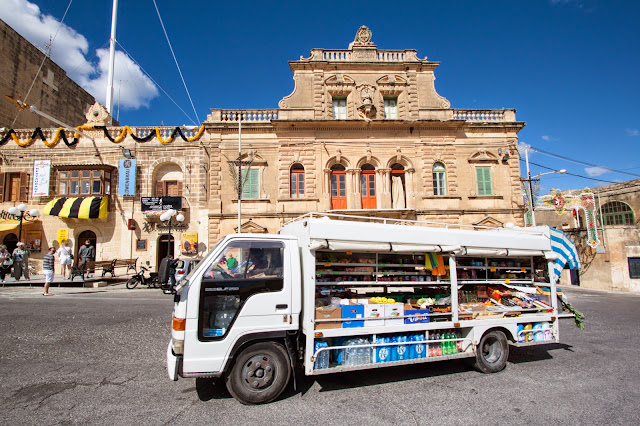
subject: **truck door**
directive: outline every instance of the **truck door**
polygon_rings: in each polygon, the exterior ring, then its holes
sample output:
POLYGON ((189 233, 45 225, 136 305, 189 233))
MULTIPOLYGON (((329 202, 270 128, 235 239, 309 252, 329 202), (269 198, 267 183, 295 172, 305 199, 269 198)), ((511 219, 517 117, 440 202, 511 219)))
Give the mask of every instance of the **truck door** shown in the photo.
POLYGON ((291 273, 285 273, 290 267, 284 242, 271 240, 257 240, 239 239, 230 241, 220 254, 207 268, 201 278, 198 301, 197 318, 187 319, 187 329, 185 335, 185 354, 183 364, 183 373, 220 372, 234 344, 240 339, 251 339, 291 328, 291 273))

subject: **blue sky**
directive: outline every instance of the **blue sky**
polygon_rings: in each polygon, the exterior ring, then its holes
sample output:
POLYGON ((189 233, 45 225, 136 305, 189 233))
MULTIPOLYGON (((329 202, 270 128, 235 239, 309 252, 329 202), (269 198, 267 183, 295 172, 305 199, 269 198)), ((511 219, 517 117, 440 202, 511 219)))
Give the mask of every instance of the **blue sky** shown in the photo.
MULTIPOLYGON (((322 2, 245 0, 240 2, 155 0, 193 102, 193 108, 173 59, 152 0, 119 0, 117 40, 134 61, 119 53, 114 90, 114 113, 123 125, 191 125, 205 120, 210 108, 276 108, 279 100, 293 91, 293 80, 287 61, 309 56, 311 48, 346 48, 361 25, 366 25, 373 31, 373 41, 382 49, 417 49, 418 56, 441 62, 436 72, 436 90, 450 101, 453 108, 517 109, 517 119, 528 123, 519 135, 520 141, 531 146, 530 162, 547 167, 531 166, 532 174, 565 168, 571 174, 542 176, 541 190, 593 187, 613 182, 640 178, 640 53, 640 1, 590 0, 482 1, 326 1, 322 2)), ((84 87, 104 103, 106 54, 110 32, 112 0, 72 1, 60 31, 58 26, 70 2, 65 0, 1 0, 0 18, 41 48, 56 31, 51 57, 84 87)))

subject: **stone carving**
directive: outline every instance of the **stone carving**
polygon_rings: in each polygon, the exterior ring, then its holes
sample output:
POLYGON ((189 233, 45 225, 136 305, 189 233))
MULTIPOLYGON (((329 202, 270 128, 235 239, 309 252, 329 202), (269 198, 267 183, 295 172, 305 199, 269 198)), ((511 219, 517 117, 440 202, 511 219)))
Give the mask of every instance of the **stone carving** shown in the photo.
POLYGON ((363 84, 363 85, 356 87, 360 93, 361 101, 361 105, 357 108, 362 118, 366 120, 370 120, 375 118, 377 110, 373 102, 373 97, 377 87, 367 84, 363 84))
POLYGON ((105 106, 101 105, 99 102, 95 102, 89 109, 85 117, 88 119, 86 124, 91 125, 95 125, 104 126, 108 125, 111 117, 105 106))
POLYGON ((358 30, 356 34, 355 38, 353 42, 349 44, 349 49, 352 49, 354 47, 375 47, 374 43, 371 41, 372 37, 372 33, 367 26, 361 26, 358 30))

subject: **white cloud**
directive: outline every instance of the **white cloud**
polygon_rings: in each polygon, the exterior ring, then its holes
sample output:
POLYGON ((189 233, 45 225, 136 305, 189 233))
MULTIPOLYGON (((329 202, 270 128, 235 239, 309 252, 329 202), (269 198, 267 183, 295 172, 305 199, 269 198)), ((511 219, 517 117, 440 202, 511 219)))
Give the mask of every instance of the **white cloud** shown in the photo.
POLYGON ((628 136, 640 136, 640 130, 638 129, 626 129, 626 132, 628 136))
MULTIPOLYGON (((100 102, 104 104, 106 95, 107 77, 108 50, 102 49, 95 51, 99 61, 96 65, 88 60, 89 44, 86 38, 65 24, 60 25, 59 21, 52 16, 43 14, 38 6, 26 0, 3 0, 0 9, 0 18, 26 39, 41 50, 45 51, 45 45, 49 43, 50 37, 54 37, 51 50, 51 59, 64 69, 70 77, 91 94, 100 102)), ((116 102, 119 80, 122 80, 120 104, 122 108, 135 109, 149 106, 149 101, 158 95, 158 90, 150 79, 128 58, 122 52, 117 52, 116 59, 116 68, 114 76, 114 110, 116 102)))
POLYGON ((611 170, 605 167, 597 166, 595 167, 591 167, 585 168, 585 170, 586 174, 590 177, 595 177, 603 175, 603 174, 611 172, 611 170))
POLYGON ((553 137, 549 135, 542 135, 541 138, 542 140, 547 141, 553 141, 555 142, 560 140, 559 138, 553 137))

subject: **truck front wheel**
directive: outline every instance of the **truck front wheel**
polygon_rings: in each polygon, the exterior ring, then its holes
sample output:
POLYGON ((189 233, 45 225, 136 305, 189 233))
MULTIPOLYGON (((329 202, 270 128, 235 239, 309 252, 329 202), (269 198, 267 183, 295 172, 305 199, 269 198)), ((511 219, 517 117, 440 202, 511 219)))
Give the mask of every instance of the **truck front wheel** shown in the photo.
POLYGON ((231 370, 226 377, 226 386, 231 395, 244 404, 261 404, 270 402, 277 398, 285 389, 289 381, 291 373, 290 365, 287 353, 284 347, 276 343, 262 342, 250 346, 238 354, 231 370))
POLYGON ((476 359, 474 365, 475 369, 483 373, 494 373, 502 370, 506 367, 509 351, 507 339, 504 333, 500 331, 494 330, 483 335, 476 350, 476 359))

